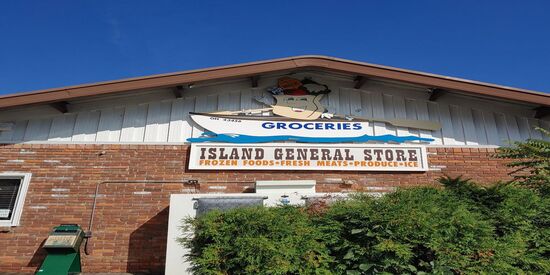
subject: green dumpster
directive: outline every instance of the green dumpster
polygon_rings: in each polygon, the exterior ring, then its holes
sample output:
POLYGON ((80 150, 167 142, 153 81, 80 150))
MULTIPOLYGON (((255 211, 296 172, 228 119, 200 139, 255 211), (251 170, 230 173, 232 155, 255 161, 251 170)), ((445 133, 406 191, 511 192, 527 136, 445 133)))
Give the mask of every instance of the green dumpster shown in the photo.
POLYGON ((81 272, 80 250, 80 246, 84 237, 84 233, 81 227, 75 224, 63 224, 59 226, 54 227, 44 244, 43 247, 47 251, 47 255, 45 259, 37 273, 43 275, 62 275, 81 272))

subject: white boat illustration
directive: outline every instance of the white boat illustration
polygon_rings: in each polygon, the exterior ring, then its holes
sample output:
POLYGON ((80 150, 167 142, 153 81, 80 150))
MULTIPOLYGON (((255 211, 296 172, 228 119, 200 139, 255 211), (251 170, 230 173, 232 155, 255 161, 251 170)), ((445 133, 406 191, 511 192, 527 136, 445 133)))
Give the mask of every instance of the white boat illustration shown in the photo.
POLYGON ((402 127, 436 131, 442 127, 438 122, 418 120, 353 117, 328 113, 326 108, 321 104, 321 99, 325 94, 330 93, 328 86, 320 84, 310 79, 299 80, 288 77, 281 77, 278 82, 277 92, 271 96, 277 101, 275 105, 265 102, 262 96, 258 101, 270 107, 268 108, 234 111, 224 111, 212 113, 190 113, 192 120, 209 132, 219 135, 233 136, 238 135, 253 137, 286 137, 290 139, 298 138, 309 139, 322 138, 326 140, 332 138, 373 138, 367 135, 367 130, 371 122, 382 122, 398 127, 402 127), (312 93, 306 85, 318 86, 322 90, 312 93), (271 116, 263 116, 267 112, 271 113, 271 116))
MULTIPOLYGON (((367 129, 371 120, 353 118, 352 120, 345 119, 315 120, 304 121, 285 117, 275 116, 240 115, 204 113, 196 113, 190 112, 190 118, 207 131, 201 137, 186 139, 190 142, 219 142, 242 143, 257 143, 289 141, 299 142, 314 143, 357 142, 392 142, 396 143, 409 142, 430 142, 434 140, 410 135, 406 136, 385 135, 373 136, 367 134, 367 129)), ((396 124, 403 121, 391 121, 396 124)))
POLYGON ((297 136, 320 137, 358 137, 366 134, 366 130, 369 125, 369 121, 327 120, 319 120, 309 121, 295 120, 283 117, 269 116, 247 116, 223 115, 200 113, 189 113, 192 120, 205 129, 216 134, 233 134, 255 136, 275 136, 280 135, 297 136))

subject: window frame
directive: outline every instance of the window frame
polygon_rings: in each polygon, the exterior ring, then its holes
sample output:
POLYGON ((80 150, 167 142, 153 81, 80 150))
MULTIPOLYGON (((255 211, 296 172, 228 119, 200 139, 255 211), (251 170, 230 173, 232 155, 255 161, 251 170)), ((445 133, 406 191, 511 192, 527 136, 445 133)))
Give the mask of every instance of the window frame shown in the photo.
POLYGON ((20 179, 21 181, 18 191, 16 201, 14 205, 14 209, 10 220, 0 220, 0 227, 6 227, 19 226, 22 214, 26 196, 31 179, 32 173, 14 172, 0 172, 0 179, 20 179))

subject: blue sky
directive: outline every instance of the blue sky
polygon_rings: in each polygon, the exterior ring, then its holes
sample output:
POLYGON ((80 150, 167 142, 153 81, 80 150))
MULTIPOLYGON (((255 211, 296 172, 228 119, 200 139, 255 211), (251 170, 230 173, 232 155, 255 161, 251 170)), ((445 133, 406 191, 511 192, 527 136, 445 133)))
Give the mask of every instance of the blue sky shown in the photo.
POLYGON ((550 91, 550 1, 305 1, 71 1, 1 1, 0 6, 0 94, 35 90, 191 69, 307 54, 319 54, 493 83, 546 92, 550 91))

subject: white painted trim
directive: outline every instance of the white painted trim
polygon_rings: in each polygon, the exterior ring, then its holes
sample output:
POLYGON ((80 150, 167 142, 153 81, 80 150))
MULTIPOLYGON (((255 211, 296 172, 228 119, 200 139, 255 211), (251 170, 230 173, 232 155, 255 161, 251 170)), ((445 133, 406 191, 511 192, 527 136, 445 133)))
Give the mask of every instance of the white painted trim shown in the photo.
POLYGON ((9 179, 21 179, 21 183, 18 190, 17 199, 14 208, 14 212, 10 221, 0 221, 0 226, 17 226, 20 224, 20 220, 22 213, 26 196, 32 173, 12 172, 0 172, 0 178, 9 179))

